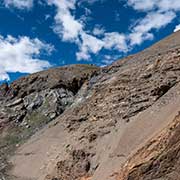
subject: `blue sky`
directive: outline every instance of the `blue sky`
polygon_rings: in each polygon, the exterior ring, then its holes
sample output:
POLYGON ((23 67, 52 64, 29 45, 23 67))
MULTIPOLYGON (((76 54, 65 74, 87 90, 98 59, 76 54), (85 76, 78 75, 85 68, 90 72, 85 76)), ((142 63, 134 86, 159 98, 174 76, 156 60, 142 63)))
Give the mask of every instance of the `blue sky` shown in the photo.
POLYGON ((14 80, 21 76, 52 67, 80 63, 86 63, 95 64, 101 66, 107 65, 120 58, 140 51, 172 33, 180 29, 180 0, 0 0, 0 82, 14 80))

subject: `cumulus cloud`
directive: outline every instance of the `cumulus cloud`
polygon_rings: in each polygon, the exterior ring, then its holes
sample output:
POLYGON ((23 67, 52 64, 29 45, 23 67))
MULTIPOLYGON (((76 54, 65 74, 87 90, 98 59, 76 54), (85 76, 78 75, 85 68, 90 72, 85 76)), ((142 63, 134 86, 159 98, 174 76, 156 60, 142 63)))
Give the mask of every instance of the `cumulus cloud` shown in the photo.
POLYGON ((7 7, 14 7, 20 9, 30 9, 33 5, 33 0, 4 0, 4 5, 7 7))
POLYGON ((97 54, 100 50, 104 48, 105 49, 110 50, 114 49, 122 52, 126 52, 127 50, 127 46, 125 36, 122 34, 116 33, 118 32, 115 32, 111 33, 106 33, 104 34, 102 39, 99 39, 91 35, 84 33, 82 35, 82 45, 80 42, 79 48, 80 46, 80 51, 76 53, 78 61, 79 60, 83 59, 86 60, 90 59, 91 55, 90 57, 91 52, 93 54, 97 54))
POLYGON ((131 6, 136 10, 146 11, 149 10, 153 9, 155 5, 158 0, 128 0, 127 4, 130 6, 131 6))
POLYGON ((103 49, 116 49, 122 51, 127 51, 127 47, 124 35, 117 32, 105 33, 105 31, 103 28, 95 27, 92 33, 90 33, 85 30, 85 26, 83 22, 73 16, 71 12, 73 10, 75 10, 76 2, 78 1, 74 0, 48 0, 49 5, 55 5, 57 9, 57 12, 55 17, 55 21, 54 30, 59 36, 63 41, 68 41, 73 42, 77 44, 79 48, 79 52, 76 53, 77 59, 79 60, 83 59, 86 60, 90 59, 92 52, 92 54, 96 54, 103 49), (97 37, 101 35, 102 36, 101 38, 97 37))
POLYGON ((45 60, 39 59, 40 54, 44 52, 50 54, 54 48, 51 45, 44 43, 38 39, 31 39, 28 37, 23 37, 15 38, 11 36, 7 36, 6 38, 0 36, 0 81, 3 80, 9 80, 8 72, 9 73, 14 72, 27 73, 33 73, 42 70, 51 66, 49 62, 45 60))
POLYGON ((92 53, 95 54, 101 50, 104 45, 104 42, 101 40, 95 37, 84 32, 81 33, 82 42, 79 42, 80 52, 77 53, 76 56, 77 54, 77 59, 79 60, 83 59, 88 60, 90 58, 90 54, 88 53, 92 53))
POLYGON ((180 24, 176 26, 174 30, 174 32, 176 32, 180 30, 180 24))
POLYGON ((117 32, 113 32, 109 33, 105 33, 105 35, 103 39, 104 44, 104 48, 109 49, 114 49, 122 52, 126 52, 128 49, 126 41, 126 36, 123 34, 121 34, 117 32))
POLYGON ((145 17, 137 22, 132 29, 130 34, 129 35, 130 43, 133 47, 133 45, 138 45, 147 40, 153 39, 154 35, 152 34, 152 30, 158 30, 166 26, 173 21, 173 20, 176 16, 176 14, 180 9, 180 5, 179 0, 128 0, 127 4, 137 11, 142 11, 147 13, 145 17))
POLYGON ((80 60, 82 59, 87 60, 91 58, 91 54, 96 54, 103 49, 112 50, 114 49, 120 52, 126 52, 134 46, 139 45, 146 40, 152 40, 154 37, 152 30, 158 30, 164 27, 171 22, 176 16, 176 11, 180 10, 180 3, 176 0, 128 0, 126 3, 137 11, 143 11, 147 13, 144 18, 140 19, 132 26, 130 31, 125 34, 127 35, 117 32, 108 32, 100 26, 95 26, 92 32, 86 32, 84 23, 80 19, 76 19, 71 12, 76 10, 76 6, 77 0, 48 0, 49 4, 55 5, 57 9, 57 13, 55 17, 55 23, 54 30, 60 37, 64 41, 69 41, 73 42, 77 44, 79 48, 79 52, 76 53, 77 59, 80 60))
MULTIPOLYGON (((46 0, 47 3, 56 7, 56 14, 54 18, 54 22, 53 29, 55 33, 59 36, 62 41, 76 43, 80 51, 76 53, 77 60, 85 59, 83 60, 88 60, 91 58, 91 54, 95 54, 99 53, 102 49, 111 50, 116 50, 121 53, 125 53, 136 45, 140 45, 142 43, 146 40, 152 40, 154 37, 153 30, 158 30, 164 27, 168 24, 172 22, 175 17, 177 12, 180 11, 180 5, 179 0, 127 0, 127 5, 131 7, 135 10, 144 12, 147 14, 142 18, 137 20, 134 24, 129 31, 124 34, 117 32, 106 32, 106 30, 99 25, 94 27, 93 32, 86 31, 85 27, 86 20, 91 12, 89 9, 85 8, 85 15, 77 19, 75 15, 76 8, 84 3, 92 4, 96 2, 103 2, 106 0, 46 0)), ((33 0, 4 0, 6 7, 13 6, 21 9, 24 8, 29 8, 33 6, 33 0)), ((179 29, 179 25, 175 30, 179 29)))
POLYGON ((176 16, 174 12, 169 12, 169 11, 164 13, 156 12, 151 12, 147 14, 145 18, 144 18, 135 25, 132 31, 129 36, 131 45, 141 44, 142 42, 146 40, 153 39, 153 34, 149 32, 154 29, 158 29, 157 30, 165 26, 171 22, 175 17, 176 16))
POLYGON ((93 31, 93 35, 98 36, 100 36, 104 34, 105 33, 105 29, 97 25, 97 26, 94 27, 93 31))
POLYGON ((135 10, 144 11, 153 11, 151 10, 157 11, 161 11, 161 12, 173 10, 174 11, 180 10, 180 5, 179 0, 128 0, 128 5, 133 7, 135 10))
POLYGON ((55 17, 55 21, 56 23, 54 26, 54 31, 63 39, 61 40, 68 41, 74 41, 78 38, 77 37, 82 30, 83 26, 78 20, 75 20, 75 17, 71 14, 70 10, 76 9, 75 8, 75 0, 48 0, 48 3, 51 5, 55 5, 57 9, 57 13, 55 17))

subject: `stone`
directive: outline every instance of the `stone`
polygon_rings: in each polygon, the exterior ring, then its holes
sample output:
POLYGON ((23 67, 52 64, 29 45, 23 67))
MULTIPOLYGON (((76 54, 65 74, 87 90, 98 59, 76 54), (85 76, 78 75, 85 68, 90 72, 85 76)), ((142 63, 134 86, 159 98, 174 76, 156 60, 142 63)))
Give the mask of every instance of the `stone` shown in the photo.
POLYGON ((16 106, 22 103, 24 101, 22 100, 24 99, 20 98, 16 100, 11 103, 10 103, 5 106, 10 107, 16 106))

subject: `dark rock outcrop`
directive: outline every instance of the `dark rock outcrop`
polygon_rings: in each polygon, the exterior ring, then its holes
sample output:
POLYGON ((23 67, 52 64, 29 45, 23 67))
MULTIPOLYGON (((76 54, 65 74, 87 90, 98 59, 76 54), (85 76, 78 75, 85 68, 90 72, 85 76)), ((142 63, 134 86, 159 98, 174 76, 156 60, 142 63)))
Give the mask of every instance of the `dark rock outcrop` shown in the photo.
POLYGON ((0 86, 0 147, 1 151, 0 158, 0 167, 1 165, 1 155, 6 151, 10 151, 6 154, 9 155, 12 149, 14 149, 17 145, 25 140, 48 123, 64 112, 66 108, 70 106, 74 101, 76 95, 79 90, 83 84, 90 79, 93 75, 99 71, 99 68, 92 65, 73 65, 71 66, 52 69, 27 76, 19 79, 15 81, 9 85, 5 83, 0 86), (3 133, 9 132, 4 137, 3 133))
MULTIPOLYGON (((74 98, 78 91, 80 89, 84 82, 88 80, 92 75, 98 71, 97 67, 89 65, 76 65, 72 66, 53 69, 30 75, 26 77, 20 79, 16 81, 9 85, 5 83, 0 86, 0 97, 1 103, 0 107, 1 111, 1 116, 8 121, 13 121, 19 123, 26 121, 26 117, 31 115, 34 112, 44 115, 50 120, 53 119, 62 113, 65 109, 65 107, 73 103, 74 98)), ((0 120, 1 125, 2 120, 0 120)))

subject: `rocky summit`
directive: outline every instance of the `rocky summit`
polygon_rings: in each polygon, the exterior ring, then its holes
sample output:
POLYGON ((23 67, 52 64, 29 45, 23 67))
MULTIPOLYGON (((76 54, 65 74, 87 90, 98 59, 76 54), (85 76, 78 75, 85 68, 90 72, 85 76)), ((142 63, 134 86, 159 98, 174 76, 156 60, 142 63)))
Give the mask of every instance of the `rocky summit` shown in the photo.
POLYGON ((106 67, 97 67, 93 65, 75 65, 46 70, 17 80, 10 84, 2 84, 0 87, 0 179, 5 180, 161 180, 180 180, 180 30, 147 49, 137 54, 121 59, 106 67))

